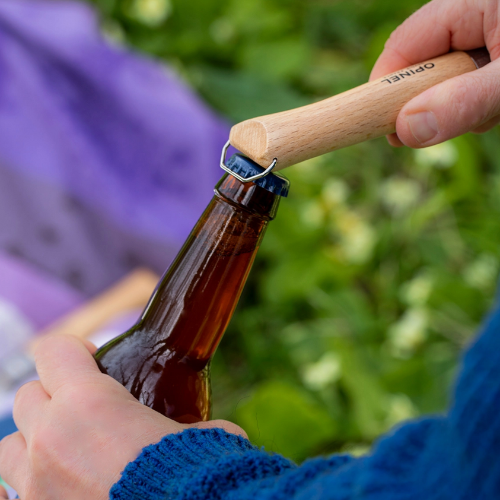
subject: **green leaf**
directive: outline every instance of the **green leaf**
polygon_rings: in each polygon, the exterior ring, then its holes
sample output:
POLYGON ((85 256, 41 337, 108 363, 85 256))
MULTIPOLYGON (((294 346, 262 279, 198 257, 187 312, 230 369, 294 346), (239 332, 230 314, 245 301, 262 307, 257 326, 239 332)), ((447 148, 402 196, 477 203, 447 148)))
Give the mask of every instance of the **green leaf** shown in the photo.
POLYGON ((204 97, 217 109, 236 122, 253 117, 277 112, 308 104, 310 101, 282 83, 273 82, 257 76, 231 71, 218 70, 213 68, 199 67, 191 71, 191 77, 194 83, 204 97))
POLYGON ((360 350, 354 343, 342 338, 335 338, 332 344, 336 347, 335 351, 340 358, 342 375, 341 382, 351 402, 353 423, 357 426, 360 435, 365 439, 371 440, 386 429, 386 420, 388 412, 388 395, 380 383, 377 373, 371 369, 367 359, 363 359, 360 350))
POLYGON ((323 442, 333 439, 336 433, 336 424, 329 416, 328 412, 306 394, 295 387, 278 381, 269 381, 258 386, 248 400, 242 402, 235 411, 236 422, 246 430, 251 441, 258 446, 263 446, 269 451, 280 453, 297 461, 304 459, 323 442))
POLYGON ((307 66, 310 58, 310 48, 304 39, 296 37, 291 37, 284 39, 271 42, 256 44, 250 44, 242 50, 240 62, 243 69, 258 76, 262 76, 271 80, 280 80, 299 76, 307 66))

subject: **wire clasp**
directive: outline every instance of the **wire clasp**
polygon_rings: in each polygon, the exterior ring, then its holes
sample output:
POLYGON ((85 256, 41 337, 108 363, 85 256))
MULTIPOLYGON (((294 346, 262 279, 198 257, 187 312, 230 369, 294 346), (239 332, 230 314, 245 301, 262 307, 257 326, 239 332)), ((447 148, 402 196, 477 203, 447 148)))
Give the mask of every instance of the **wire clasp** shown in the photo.
POLYGON ((228 167, 225 164, 226 157, 227 151, 230 145, 229 139, 223 147, 220 162, 220 167, 225 171, 233 176, 238 180, 243 183, 251 182, 257 180, 266 176, 272 172, 277 163, 277 158, 274 158, 270 166, 263 172, 255 175, 248 178, 243 178, 238 174, 234 172, 228 167))

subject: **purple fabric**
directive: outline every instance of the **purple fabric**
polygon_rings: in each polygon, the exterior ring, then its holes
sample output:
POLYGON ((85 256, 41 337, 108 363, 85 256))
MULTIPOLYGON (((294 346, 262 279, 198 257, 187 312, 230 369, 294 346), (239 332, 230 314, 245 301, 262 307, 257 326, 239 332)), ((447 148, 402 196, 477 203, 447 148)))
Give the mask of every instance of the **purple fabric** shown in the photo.
POLYGON ((21 311, 31 322, 36 329, 41 329, 45 327, 57 318, 65 314, 82 303, 83 299, 82 295, 64 283, 33 267, 29 264, 16 258, 0 253, 0 297, 7 302, 18 305, 21 311))
POLYGON ((161 273, 166 268, 213 194, 212 188, 222 173, 217 165, 221 149, 228 136, 228 126, 210 110, 168 70, 160 64, 110 45, 100 36, 93 12, 83 4, 54 0, 1 0, 0 9, 0 248, 89 296, 101 291, 137 265, 146 265, 161 273))

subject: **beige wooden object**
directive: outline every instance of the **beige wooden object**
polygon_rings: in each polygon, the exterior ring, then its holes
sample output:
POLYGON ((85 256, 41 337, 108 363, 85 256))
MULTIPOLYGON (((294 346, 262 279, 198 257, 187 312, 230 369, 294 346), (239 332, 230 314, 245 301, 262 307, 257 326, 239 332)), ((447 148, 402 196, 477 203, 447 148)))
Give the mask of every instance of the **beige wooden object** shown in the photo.
POLYGON ((33 354, 38 343, 44 335, 53 334, 70 334, 84 340, 118 315, 136 309, 145 307, 158 282, 159 278, 155 273, 145 268, 138 268, 130 273, 110 288, 46 328, 28 345, 28 353, 33 354))
POLYGON ((475 70, 477 67, 470 55, 464 52, 453 52, 396 72, 338 95, 313 104, 283 112, 250 119, 233 126, 230 135, 230 144, 266 169, 275 157, 278 161, 275 170, 280 170, 289 166, 319 155, 394 132, 396 119, 403 106, 413 98, 427 89, 450 78, 475 70))

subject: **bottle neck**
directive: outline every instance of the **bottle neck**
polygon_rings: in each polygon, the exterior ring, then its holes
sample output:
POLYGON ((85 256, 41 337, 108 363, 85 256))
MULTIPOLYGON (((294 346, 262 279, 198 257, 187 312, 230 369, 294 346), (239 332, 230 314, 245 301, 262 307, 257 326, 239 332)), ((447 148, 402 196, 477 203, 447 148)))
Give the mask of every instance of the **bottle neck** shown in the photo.
POLYGON ((205 362, 213 355, 234 311, 268 223, 275 216, 279 201, 279 197, 252 183, 243 184, 231 176, 225 176, 216 187, 215 195, 171 266, 163 277, 136 328, 141 329, 145 334, 154 336, 156 343, 160 338, 165 350, 178 356, 205 362))
POLYGON ((236 207, 242 209, 247 210, 255 216, 266 220, 270 220, 274 219, 279 205, 280 197, 268 191, 253 183, 242 183, 230 175, 226 174, 215 187, 215 195, 236 207))

